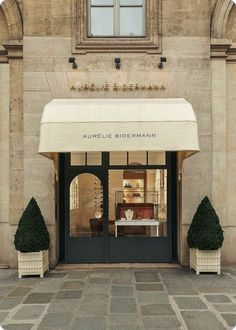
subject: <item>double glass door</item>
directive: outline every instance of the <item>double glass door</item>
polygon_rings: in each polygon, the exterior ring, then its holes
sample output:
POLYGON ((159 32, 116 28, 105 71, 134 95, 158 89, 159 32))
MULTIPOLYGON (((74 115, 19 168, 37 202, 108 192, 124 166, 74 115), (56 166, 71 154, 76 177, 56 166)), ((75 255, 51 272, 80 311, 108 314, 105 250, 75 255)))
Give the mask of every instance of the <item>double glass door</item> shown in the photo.
POLYGON ((61 172, 60 191, 61 249, 61 260, 67 263, 92 262, 170 262, 176 259, 176 242, 175 205, 174 201, 175 195, 175 167, 169 156, 166 166, 159 168, 139 166, 120 167, 104 166, 104 162, 100 166, 70 166, 70 160, 64 154, 60 161, 61 172))

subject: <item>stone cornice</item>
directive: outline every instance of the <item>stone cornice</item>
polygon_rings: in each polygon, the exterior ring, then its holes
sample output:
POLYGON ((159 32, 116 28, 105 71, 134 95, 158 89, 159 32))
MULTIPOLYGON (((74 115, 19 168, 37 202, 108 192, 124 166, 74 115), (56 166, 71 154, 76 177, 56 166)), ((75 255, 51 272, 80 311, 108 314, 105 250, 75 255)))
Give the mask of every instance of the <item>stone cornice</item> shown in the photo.
POLYGON ((229 50, 228 51, 228 56, 226 60, 228 61, 226 62, 232 62, 236 63, 236 43, 233 43, 229 50))
POLYGON ((226 59, 228 55, 227 53, 232 44, 232 40, 224 39, 211 39, 211 58, 217 58, 221 59, 225 58, 226 59))
POLYGON ((21 40, 4 40, 2 43, 3 47, 6 49, 7 53, 7 58, 10 59, 22 59, 23 57, 23 41, 21 40))
POLYGON ((0 49, 0 63, 8 63, 7 52, 5 49, 1 48, 0 49))

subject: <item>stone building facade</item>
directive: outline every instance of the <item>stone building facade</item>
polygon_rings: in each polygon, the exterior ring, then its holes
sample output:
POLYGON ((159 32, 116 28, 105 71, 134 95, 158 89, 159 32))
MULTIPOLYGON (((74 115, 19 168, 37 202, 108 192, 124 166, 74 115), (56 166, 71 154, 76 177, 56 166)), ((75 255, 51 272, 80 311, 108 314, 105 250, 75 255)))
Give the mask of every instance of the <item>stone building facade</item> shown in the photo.
POLYGON ((188 249, 186 243, 186 234, 197 206, 202 198, 206 195, 210 197, 219 216, 225 233, 225 240, 222 252, 222 259, 225 264, 236 262, 236 257, 233 252, 236 235, 236 180, 234 176, 236 169, 236 100, 235 96, 236 80, 236 7, 231 0, 200 0, 196 1, 178 0, 147 0, 147 18, 149 22, 148 40, 140 42, 135 40, 129 43, 116 41, 91 43, 85 34, 87 21, 84 9, 86 1, 78 0, 47 0, 35 2, 34 0, 3 0, 0 9, 0 186, 0 263, 16 268, 16 252, 13 246, 14 234, 22 211, 32 196, 36 198, 44 216, 51 236, 50 258, 51 266, 57 265, 59 258, 59 219, 55 212, 57 201, 55 190, 57 179, 53 162, 38 154, 40 122, 44 106, 54 98, 184 98, 191 103, 195 111, 199 125, 200 153, 184 162, 179 185, 178 260, 183 265, 188 265, 188 249), (133 82, 143 84, 148 81, 162 83, 166 88, 139 90, 75 90, 71 88, 79 81, 83 84, 109 84, 133 82), (167 57, 167 62, 161 70, 158 66, 161 56, 167 57), (121 60, 121 70, 115 70, 114 61, 118 56, 121 60), (74 70, 68 60, 74 56, 79 68, 74 70))

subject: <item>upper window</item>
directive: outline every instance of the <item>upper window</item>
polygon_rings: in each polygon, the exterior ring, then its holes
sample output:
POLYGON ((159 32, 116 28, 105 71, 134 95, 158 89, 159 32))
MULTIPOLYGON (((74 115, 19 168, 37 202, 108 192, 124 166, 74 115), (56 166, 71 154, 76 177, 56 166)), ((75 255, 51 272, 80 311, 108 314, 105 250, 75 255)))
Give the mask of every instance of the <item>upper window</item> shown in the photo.
POLYGON ((88 33, 89 37, 145 37, 145 0, 90 0, 89 8, 88 23, 88 33))
POLYGON ((73 48, 72 52, 78 54, 116 52, 120 53, 124 52, 145 53, 156 54, 161 52, 161 4, 162 0, 73 0, 73 34, 73 48))

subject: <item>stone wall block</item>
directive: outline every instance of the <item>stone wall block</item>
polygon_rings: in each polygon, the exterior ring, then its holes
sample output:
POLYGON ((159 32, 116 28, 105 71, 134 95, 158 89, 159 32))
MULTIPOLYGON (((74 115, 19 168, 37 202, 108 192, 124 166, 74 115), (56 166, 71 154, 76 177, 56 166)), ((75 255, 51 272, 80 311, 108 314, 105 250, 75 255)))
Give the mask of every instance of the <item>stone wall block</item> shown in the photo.
POLYGON ((30 92, 24 92, 24 122, 28 121, 27 120, 27 115, 30 114, 37 114, 41 116, 42 115, 44 106, 48 103, 53 99, 51 92, 44 92, 40 91, 40 92, 33 91, 30 92))
POLYGON ((39 140, 39 136, 31 135, 28 135, 24 136, 24 158, 27 159, 40 159, 42 156, 38 154, 39 140))
POLYGON ((53 58, 49 58, 45 57, 41 58, 42 57, 32 57, 34 58, 29 57, 25 57, 24 60, 24 72, 48 72, 53 71, 53 58))
POLYGON ((196 115, 198 122, 199 131, 199 135, 211 135, 212 131, 212 121, 211 114, 207 113, 197 113, 196 115))
POLYGON ((48 91, 50 90, 45 73, 41 72, 25 72, 24 75, 24 91, 48 91))
POLYGON ((45 38, 39 37, 24 37, 24 56, 27 57, 62 57, 68 57, 68 59, 71 55, 71 38, 67 37, 43 37, 45 38))
POLYGON ((40 126, 42 115, 37 113, 33 114, 27 114, 24 119, 24 135, 27 136, 27 135, 31 136, 35 135, 35 136, 39 137, 40 131, 40 126))
POLYGON ((50 241, 49 256, 49 260, 50 268, 54 268, 57 265, 58 261, 58 236, 57 229, 55 225, 50 225, 49 224, 48 229, 50 236, 50 241))
POLYGON ((195 70, 194 69, 191 73, 188 83, 188 85, 187 89, 190 91, 198 91, 210 90, 210 75, 209 70, 205 71, 195 70))
POLYGON ((70 91, 68 83, 67 76, 65 73, 55 72, 47 72, 46 75, 50 88, 52 95, 55 98, 70 98, 70 91))
POLYGON ((9 245, 10 235, 9 224, 7 223, 0 223, 0 239, 1 243, 0 256, 1 263, 8 265, 9 263, 9 245))
POLYGON ((229 264, 234 264, 235 262, 235 253, 232 253, 232 251, 235 251, 236 230, 235 226, 228 226, 223 228, 224 232, 224 241, 222 249, 222 264, 226 265, 229 264))
POLYGON ((163 47, 164 50, 165 48, 165 55, 167 58, 172 57, 180 58, 183 60, 186 58, 194 58, 209 59, 210 55, 209 38, 207 37, 191 37, 191 38, 183 36, 177 36, 179 37, 173 36, 167 36, 163 35, 162 41, 163 47))

